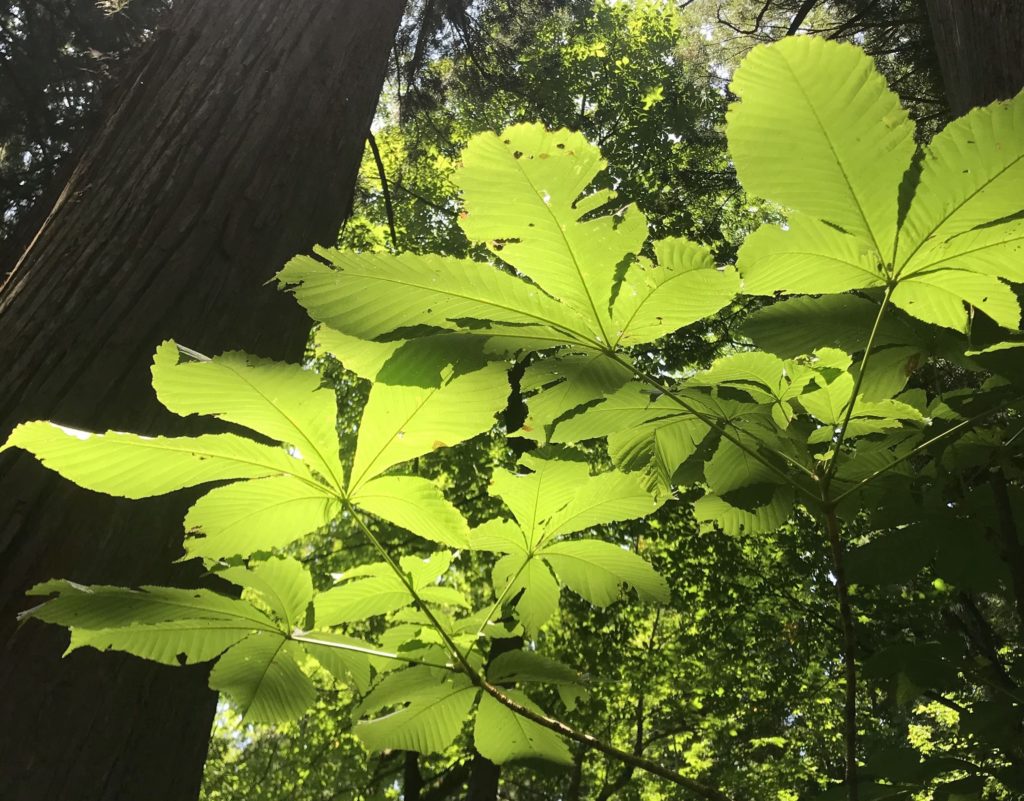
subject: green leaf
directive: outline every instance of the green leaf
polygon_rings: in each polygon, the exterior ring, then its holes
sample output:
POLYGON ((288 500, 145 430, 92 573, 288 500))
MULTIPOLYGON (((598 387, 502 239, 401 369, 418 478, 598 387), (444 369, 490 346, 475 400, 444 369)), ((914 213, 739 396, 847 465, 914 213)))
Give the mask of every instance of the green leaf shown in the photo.
POLYGON ((729 535, 769 533, 777 530, 787 521, 792 513, 794 500, 792 490, 787 486, 767 487, 761 486, 745 488, 738 493, 731 493, 726 498, 710 493, 697 500, 693 507, 694 514, 699 523, 705 528, 713 524, 729 535))
MULTIPOLYGON (((480 754, 496 764, 500 764, 519 759, 540 758, 562 765, 573 765, 572 755, 564 740, 554 732, 517 714, 489 695, 485 694, 481 697, 474 730, 474 745, 480 754)), ((521 705, 539 714, 544 714, 524 693, 514 690, 502 690, 504 694, 521 705)))
POLYGON ((335 425, 337 406, 333 390, 321 388, 319 376, 296 365, 270 361, 239 352, 231 352, 201 361, 181 360, 184 354, 175 343, 167 341, 157 349, 152 368, 153 386, 161 403, 174 413, 184 416, 195 414, 209 415, 250 428, 274 440, 290 444, 301 452, 301 458, 330 484, 339 489, 345 484, 339 456, 339 443, 335 425))
POLYGON ((658 266, 650 267, 641 260, 631 264, 617 293, 612 318, 616 331, 615 345, 625 347, 653 341, 717 312, 731 301, 739 289, 736 271, 732 268, 718 269, 706 248, 683 239, 675 238, 656 241, 654 245, 658 266))
MULTIPOLYGON (((960 247, 953 238, 1021 211, 1020 187, 1024 181, 1024 93, 1020 93, 1013 100, 996 102, 973 110, 946 126, 926 148, 919 183, 900 233, 898 263, 907 274, 931 269, 936 266, 965 267, 979 241, 968 238, 960 247)), ((1018 224, 988 231, 987 247, 997 251, 988 255, 1004 263, 1006 272, 995 273, 1021 281, 1020 267, 1014 265, 1014 253, 1019 257, 1023 228, 1018 224)))
POLYGON ((635 589, 641 600, 666 603, 670 597, 667 583, 644 559, 632 552, 613 544, 594 540, 556 542, 546 546, 540 553, 562 582, 575 592, 597 606, 606 606, 619 598, 621 584, 626 584, 635 589))
POLYGON ((572 351, 551 357, 534 360, 526 369, 520 383, 521 392, 527 395, 528 416, 519 434, 542 442, 550 435, 557 420, 571 410, 601 398, 617 390, 632 379, 632 371, 598 351, 572 351))
MULTIPOLYGON (((741 325, 741 333, 752 340, 756 346, 786 359, 807 355, 822 347, 835 348, 854 355, 863 351, 879 307, 875 301, 853 295, 789 298, 755 311, 741 325)), ((887 345, 916 345, 920 341, 908 325, 894 315, 885 314, 876 334, 875 345, 879 347, 887 345)))
POLYGON ((879 401, 891 398, 901 392, 905 387, 909 378, 924 361, 925 355, 919 347, 881 347, 872 351, 867 372, 860 388, 861 398, 866 401, 879 401))
POLYGON ((512 521, 496 518, 485 522, 470 531, 469 543, 468 547, 473 550, 481 550, 502 553, 518 553, 525 554, 527 550, 527 543, 524 533, 519 525, 512 521))
POLYGON ((274 723, 284 722, 298 718, 316 699, 315 687, 296 662, 305 656, 300 646, 279 635, 258 632, 228 649, 210 672, 210 687, 227 694, 238 707, 244 717, 251 722, 274 723))
POLYGON ((449 675, 448 671, 427 666, 412 666, 403 668, 384 674, 353 710, 353 718, 355 719, 376 713, 388 707, 399 705, 407 701, 409 697, 424 687, 430 687, 443 682, 449 675))
POLYGON ((517 649, 500 654, 487 666, 487 677, 490 682, 499 684, 515 682, 558 684, 580 684, 581 674, 562 663, 533 651, 517 649))
POLYGON ((83 647, 91 647, 101 651, 113 650, 128 653, 141 658, 172 666, 178 666, 205 662, 216 658, 228 648, 252 633, 252 627, 229 622, 210 620, 174 620, 161 623, 137 625, 108 629, 92 629, 72 628, 71 640, 65 654, 83 647))
POLYGON ((395 611, 412 603, 412 596, 402 582, 392 573, 381 570, 379 574, 372 577, 352 580, 318 594, 315 601, 315 619, 318 626, 333 626, 362 620, 395 611))
POLYGON ((764 457, 764 462, 753 455, 761 452, 757 442, 753 437, 743 436, 738 439, 748 447, 742 448, 734 442, 723 437, 711 459, 705 465, 705 478, 708 485, 715 493, 722 495, 754 484, 779 483, 780 477, 776 471, 768 467, 765 463, 769 457, 764 457))
POLYGON ((637 476, 616 471, 610 471, 594 476, 590 476, 578 485, 572 501, 555 513, 544 527, 543 535, 537 543, 597 525, 644 517, 655 512, 666 499, 657 500, 648 492, 642 480, 637 476))
POLYGON ((219 595, 204 589, 191 590, 161 587, 146 587, 140 590, 102 586, 84 586, 61 580, 53 580, 33 587, 29 594, 38 596, 57 592, 57 596, 21 614, 69 627, 72 634, 68 652, 86 646, 102 650, 116 650, 168 665, 192 664, 210 660, 255 631, 281 633, 267 616, 247 602, 219 595))
POLYGON ((793 213, 786 228, 766 224, 746 238, 739 251, 737 265, 742 277, 742 291, 751 295, 795 294, 818 294, 841 293, 849 290, 885 286, 885 278, 879 263, 879 258, 867 241, 847 234, 813 218, 793 213))
POLYGON ((963 269, 982 274, 999 277, 1017 283, 1024 282, 1024 267, 1021 262, 1021 253, 1024 248, 1024 220, 1016 218, 1001 224, 987 224, 943 240, 927 240, 903 269, 902 275, 907 276, 927 272, 944 267, 963 269))
POLYGON ((359 721, 352 729, 370 751, 378 752, 388 749, 412 750, 422 754, 438 753, 448 747, 459 733, 468 717, 478 692, 464 675, 449 675, 442 681, 423 682, 418 679, 397 701, 408 704, 391 713, 368 721, 359 721))
POLYGON ((608 439, 609 454, 616 466, 627 472, 642 471, 651 479, 644 485, 649 489, 657 489, 661 495, 668 491, 677 468, 695 453, 710 431, 710 427, 696 418, 681 415, 660 420, 610 435, 608 439))
POLYGON ((129 498, 144 498, 211 481, 287 474, 312 484, 316 483, 304 464, 280 448, 260 444, 232 434, 217 434, 188 438, 147 437, 117 432, 95 434, 43 421, 37 421, 18 425, 0 451, 13 447, 20 447, 34 454, 44 465, 86 489, 129 498))
POLYGON ((911 315, 929 323, 967 333, 969 328, 969 317, 964 305, 965 301, 979 309, 999 324, 1007 328, 1016 329, 1020 321, 1020 307, 1015 293, 1008 285, 993 277, 964 270, 938 269, 933 271, 915 273, 903 278, 896 286, 891 297, 893 304, 911 315))
POLYGON ((345 334, 326 325, 322 325, 317 328, 314 338, 314 348, 318 355, 329 354, 339 360, 346 369, 365 379, 373 381, 383 366, 408 340, 397 340, 385 342, 369 341, 345 334))
POLYGON ((833 225, 871 244, 880 260, 892 262, 897 223, 899 186, 914 154, 914 126, 868 56, 854 46, 812 37, 789 37, 776 44, 754 48, 737 68, 731 88, 741 99, 730 107, 727 120, 729 147, 739 177, 746 190, 833 225))
POLYGON ((492 478, 491 493, 500 497, 515 515, 523 533, 527 550, 555 537, 581 530, 599 524, 640 517, 652 513, 661 505, 647 490, 643 481, 638 476, 612 471, 591 477, 589 466, 569 450, 554 449, 523 455, 519 464, 531 469, 531 473, 517 474, 502 470, 495 470, 492 478))
POLYGON ((678 416, 681 411, 680 407, 668 398, 653 391, 647 386, 639 382, 630 382, 594 406, 559 421, 551 438, 554 443, 572 443, 605 436, 663 419, 678 416))
POLYGON ((340 512, 340 502, 326 486, 302 481, 292 476, 278 476, 234 483, 213 489, 197 501, 189 510, 184 521, 186 530, 203 536, 188 538, 185 543, 186 555, 219 558, 239 554, 247 556, 257 552, 283 548, 305 535, 329 524, 340 512))
POLYGON ((549 568, 539 559, 529 555, 514 553, 503 557, 495 564, 492 576, 495 593, 509 601, 518 598, 515 604, 516 616, 530 635, 535 637, 539 630, 557 611, 559 603, 559 588, 549 568))
POLYGON ((314 319, 348 335, 367 340, 421 324, 455 330, 461 328, 460 321, 473 321, 477 324, 466 329, 482 335, 492 335, 502 326, 480 329, 479 323, 513 324, 518 335, 550 340, 552 345, 578 341, 588 333, 585 322, 574 313, 533 286, 485 264, 437 256, 408 254, 354 253, 331 249, 315 248, 316 253, 330 262, 332 267, 305 255, 293 258, 277 276, 282 287, 290 287, 298 301, 314 319))
POLYGON ((107 586, 86 586, 63 580, 52 580, 33 586, 27 594, 35 596, 57 593, 55 597, 21 614, 72 628, 96 630, 187 620, 204 620, 235 623, 249 630, 260 629, 276 631, 276 627, 267 616, 244 601, 226 597, 204 589, 188 589, 164 587, 143 587, 138 590, 107 586))
POLYGON ((313 598, 313 589, 311 576, 304 566, 293 558, 275 558, 245 567, 231 567, 218 571, 216 575, 245 589, 255 592, 283 624, 285 632, 304 627, 308 607, 313 598))
POLYGON ((371 391, 360 424, 360 433, 352 468, 349 492, 355 494, 362 484, 394 465, 424 454, 459 443, 491 428, 497 412, 504 408, 509 391, 503 363, 492 363, 480 370, 451 378, 440 387, 402 387, 376 383, 371 391))
POLYGON ((469 529, 466 520, 456 508, 446 500, 439 487, 426 479, 413 476, 387 476, 373 479, 360 486, 351 497, 351 501, 362 509, 431 541, 442 543, 454 548, 467 548, 469 541, 469 529))
MULTIPOLYGON (((414 599, 408 588, 388 563, 381 562, 357 566, 343 574, 340 579, 343 583, 317 595, 315 602, 315 617, 318 626, 334 626, 396 611, 412 604, 414 599)), ((399 558, 399 565, 421 597, 428 601, 460 605, 464 603, 461 595, 446 587, 438 587, 434 584, 450 567, 452 556, 450 552, 442 551, 425 558, 406 556, 399 558)))
POLYGON ((500 469, 493 471, 490 493, 499 497, 512 512, 521 527, 528 549, 542 537, 543 525, 553 515, 572 501, 581 485, 590 479, 589 465, 578 458, 570 460, 571 451, 556 451, 567 458, 547 458, 533 454, 526 454, 519 462, 532 472, 526 473, 513 473, 500 469))
POLYGON ((613 193, 605 191, 579 198, 605 164, 599 151, 580 134, 561 130, 549 132, 536 123, 508 127, 500 136, 488 132, 474 137, 462 153, 462 166, 453 179, 462 190, 466 212, 459 223, 471 241, 486 242, 499 257, 538 284, 542 289, 572 307, 588 323, 588 333, 605 343, 613 342, 615 332, 608 318, 616 266, 629 254, 638 252, 647 235, 646 221, 632 204, 620 218, 601 216, 582 221, 583 216, 611 201, 613 193))

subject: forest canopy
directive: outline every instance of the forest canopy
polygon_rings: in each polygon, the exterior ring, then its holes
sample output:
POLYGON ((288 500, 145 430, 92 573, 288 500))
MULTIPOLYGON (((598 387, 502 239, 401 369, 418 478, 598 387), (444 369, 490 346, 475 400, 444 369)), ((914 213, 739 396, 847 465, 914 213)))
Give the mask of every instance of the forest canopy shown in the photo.
MULTIPOLYGON (((89 490, 134 500, 200 487, 183 520, 179 560, 201 567, 190 586, 86 585, 57 575, 33 588, 23 617, 68 628, 72 650, 120 651, 170 668, 209 664, 209 686, 221 693, 201 795, 205 799, 702 799, 1008 801, 1024 793, 1024 581, 1020 302, 1024 225, 1024 92, 953 116, 940 94, 940 78, 917 3, 553 2, 426 3, 409 6, 360 171, 355 205, 334 241, 282 264, 275 283, 307 313, 313 332, 302 364, 237 350, 204 355, 176 331, 152 355, 152 392, 177 417, 209 418, 198 436, 83 431, 59 419, 18 424, 0 450, 27 450, 47 468, 89 490)), ((11 194, 11 222, 24 202, 11 194)))

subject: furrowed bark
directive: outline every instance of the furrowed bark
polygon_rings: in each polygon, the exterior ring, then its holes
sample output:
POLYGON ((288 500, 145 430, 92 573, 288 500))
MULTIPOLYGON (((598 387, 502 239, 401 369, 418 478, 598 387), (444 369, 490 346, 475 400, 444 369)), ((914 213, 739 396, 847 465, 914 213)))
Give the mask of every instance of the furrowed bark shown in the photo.
POLYGON ((1024 4, 1017 0, 927 0, 927 7, 939 63, 951 109, 957 115, 962 115, 972 108, 1015 96, 1024 85, 1024 4))
MULTIPOLYGON (((16 266, 0 279, 0 438, 25 419, 50 419, 89 430, 112 428, 150 434, 202 431, 159 410, 149 385, 149 360, 158 342, 170 336, 208 354, 236 348, 280 359, 299 359, 309 326, 298 305, 266 283, 290 256, 318 242, 334 243, 339 222, 351 203, 354 180, 403 6, 402 0, 308 0, 177 0, 164 28, 147 47, 110 103, 109 112, 53 209, 16 266)), ((106 584, 174 583, 182 571, 169 566, 181 552, 181 520, 190 500, 181 494, 136 503, 86 492, 48 472, 24 452, 0 454, 0 704, 0 788, 11 799, 190 799, 197 793, 215 699, 203 669, 172 669, 125 656, 82 651, 62 660, 66 631, 34 622, 16 626, 15 614, 34 603, 23 595, 30 585, 53 576, 106 584)))

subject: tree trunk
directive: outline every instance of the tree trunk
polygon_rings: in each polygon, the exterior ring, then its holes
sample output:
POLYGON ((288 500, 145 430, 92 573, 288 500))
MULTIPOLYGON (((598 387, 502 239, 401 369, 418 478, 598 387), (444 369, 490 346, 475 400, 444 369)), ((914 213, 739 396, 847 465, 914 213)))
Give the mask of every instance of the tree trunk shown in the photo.
POLYGON ((1024 3, 1019 0, 926 0, 937 53, 949 103, 954 114, 961 116, 971 108, 1015 96, 1024 86, 1024 3))
MULTIPOLYGON (((400 0, 176 0, 165 27, 146 48, 109 106, 111 110, 46 221, 0 288, 0 437, 24 419, 52 419, 86 429, 114 428, 153 434, 197 429, 160 410, 149 386, 149 361, 156 344, 169 336, 207 353, 236 348, 281 359, 301 359, 309 325, 300 307, 266 282, 289 257, 316 242, 331 242, 352 199, 354 180, 404 2, 400 0)), ((32 604, 23 596, 28 585, 52 577, 123 585, 176 582, 183 574, 169 565, 180 553, 186 494, 135 502, 88 493, 49 473, 24 452, 8 450, 0 461, 0 796, 21 801, 62 799, 176 801, 196 797, 215 700, 203 668, 173 669, 124 656, 85 650, 60 660, 68 635, 61 629, 32 622, 16 627, 15 613, 32 604)))

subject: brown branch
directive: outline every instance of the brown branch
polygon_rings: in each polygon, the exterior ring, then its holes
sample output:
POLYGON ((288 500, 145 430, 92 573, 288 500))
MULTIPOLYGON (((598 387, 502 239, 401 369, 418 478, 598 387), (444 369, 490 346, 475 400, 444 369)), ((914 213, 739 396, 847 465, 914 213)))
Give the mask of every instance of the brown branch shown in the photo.
POLYGON ((827 38, 831 39, 835 39, 847 32, 858 22, 867 15, 870 10, 878 3, 878 0, 869 0, 862 9, 849 19, 830 32, 827 38))
POLYGON ((523 717, 572 741, 593 749, 624 763, 671 782, 708 801, 733 801, 730 796, 715 788, 677 773, 656 762, 615 747, 589 734, 577 730, 558 720, 532 710, 506 695, 497 687, 481 679, 478 686, 510 710, 523 717))
POLYGON ((402 795, 403 801, 421 801, 421 795, 423 787, 423 778, 419 766, 419 753, 412 751, 406 751, 404 755, 402 787, 402 795))
POLYGON ((394 211, 388 182, 383 161, 375 138, 371 130, 366 137, 372 152, 382 186, 382 190, 389 229, 393 248, 397 251, 399 246, 396 231, 394 211))
POLYGON ((722 16, 720 7, 716 9, 716 13, 717 21, 739 34, 747 36, 754 36, 758 34, 760 26, 765 15, 772 6, 773 0, 767 0, 757 15, 754 22, 753 28, 749 30, 744 30, 733 24, 722 16))
POLYGON ((989 482, 993 492, 998 523, 996 531, 1003 557, 1009 568, 1019 626, 1024 635, 1024 546, 1021 542, 1004 473, 1001 469, 996 469, 991 472, 989 482))
POLYGON ((798 10, 793 18, 787 31, 785 36, 791 36, 796 34, 807 17, 817 4, 817 0, 805 0, 798 10))
POLYGON ((849 801, 858 801, 859 797, 857 770, 857 733, 856 710, 857 675, 856 670, 856 640, 845 569, 843 544, 833 504, 826 504, 825 520, 827 534, 831 548, 843 637, 843 656, 845 675, 844 731, 845 749, 845 782, 847 786, 849 801))

